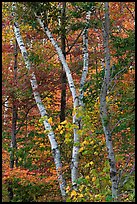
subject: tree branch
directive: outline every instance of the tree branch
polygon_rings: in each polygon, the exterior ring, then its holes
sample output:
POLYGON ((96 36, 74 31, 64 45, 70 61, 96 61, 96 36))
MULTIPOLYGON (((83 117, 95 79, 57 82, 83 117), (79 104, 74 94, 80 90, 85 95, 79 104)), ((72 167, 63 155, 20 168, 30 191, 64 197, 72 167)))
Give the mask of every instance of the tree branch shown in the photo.
POLYGON ((18 133, 20 129, 23 125, 25 120, 26 119, 29 112, 36 104, 33 104, 27 111, 23 119, 22 123, 21 123, 16 131, 16 135, 18 133))
POLYGON ((67 55, 76 43, 81 35, 84 29, 85 28, 83 28, 77 37, 74 41, 73 43, 68 50, 67 52, 66 50, 66 53, 67 55))
POLYGON ((124 5, 130 13, 132 16, 133 20, 135 20, 135 17, 132 12, 129 8, 125 2, 124 5))

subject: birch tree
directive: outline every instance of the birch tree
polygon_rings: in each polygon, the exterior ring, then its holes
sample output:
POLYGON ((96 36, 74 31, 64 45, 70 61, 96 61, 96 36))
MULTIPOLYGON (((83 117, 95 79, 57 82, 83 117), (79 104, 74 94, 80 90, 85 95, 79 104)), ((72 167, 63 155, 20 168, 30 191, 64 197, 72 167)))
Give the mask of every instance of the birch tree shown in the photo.
MULTIPOLYGON (((16 137, 16 131, 17 127, 16 129, 17 119, 17 110, 18 108, 16 102, 15 96, 13 96, 12 114, 12 125, 11 140, 11 144, 10 159, 10 168, 13 168, 14 167, 14 163, 15 163, 17 167, 17 157, 15 160, 16 155, 15 157, 15 152, 17 148, 16 137)), ((18 54, 17 47, 17 41, 15 41, 14 62, 14 82, 16 86, 17 84, 17 58, 18 54)))
POLYGON ((36 78, 34 71, 33 71, 29 60, 27 51, 24 44, 20 31, 19 26, 16 20, 16 16, 15 12, 16 8, 16 3, 13 3, 12 5, 14 21, 14 31, 17 42, 22 54, 23 60, 24 58, 25 65, 28 70, 31 85, 35 101, 39 110, 41 117, 42 117, 45 129, 47 131, 49 140, 50 142, 53 155, 56 168, 57 175, 60 187, 62 197, 63 197, 64 200, 66 195, 65 188, 65 181, 62 175, 62 165, 60 155, 60 153, 57 142, 56 141, 54 133, 50 124, 48 121, 48 115, 45 107, 42 102, 40 95, 38 91, 38 86, 36 78))
POLYGON ((3 125, 6 125, 6 119, 8 114, 7 114, 9 103, 8 98, 10 97, 8 96, 5 97, 4 108, 4 120, 3 125))
POLYGON ((108 114, 106 96, 107 98, 108 87, 110 80, 110 60, 109 41, 109 30, 110 26, 109 17, 109 3, 107 2, 105 2, 105 21, 103 29, 103 38, 105 57, 105 73, 103 82, 100 95, 100 114, 104 132, 106 140, 106 144, 108 153, 108 157, 110 166, 110 176, 112 184, 112 198, 114 198, 114 200, 117 196, 117 176, 116 163, 113 148, 112 141, 112 137, 109 125, 109 118, 108 114))
MULTIPOLYGON (((80 93, 81 94, 77 95, 76 90, 72 76, 69 68, 61 49, 56 42, 46 24, 46 27, 38 15, 35 13, 36 18, 40 25, 43 29, 54 47, 58 54, 60 60, 62 64, 63 68, 66 73, 67 78, 69 85, 70 90, 72 94, 73 102, 74 115, 73 116, 73 124, 74 124, 76 128, 74 128, 74 140, 72 153, 71 168, 71 177, 72 185, 75 190, 77 189, 77 185, 76 182, 78 178, 78 163, 79 147, 78 142, 79 144, 79 137, 78 130, 82 128, 81 125, 81 120, 78 116, 77 118, 77 110, 84 103, 82 102, 83 96, 83 87, 85 82, 88 69, 88 28, 87 24, 86 26, 83 33, 83 48, 84 46, 83 55, 83 62, 84 60, 83 71, 82 76, 80 84, 80 93)), ((86 20, 89 21, 91 12, 89 11, 86 16, 86 20)))

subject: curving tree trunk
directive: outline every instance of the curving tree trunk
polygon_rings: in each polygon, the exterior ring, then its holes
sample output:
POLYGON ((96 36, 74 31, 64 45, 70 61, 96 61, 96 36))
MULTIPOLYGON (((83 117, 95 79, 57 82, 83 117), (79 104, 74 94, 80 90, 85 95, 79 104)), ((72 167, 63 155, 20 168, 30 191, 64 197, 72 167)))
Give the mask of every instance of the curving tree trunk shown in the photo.
POLYGON ((108 87, 110 80, 110 61, 109 42, 109 3, 107 2, 105 2, 105 21, 103 29, 103 39, 104 43, 105 59, 105 73, 103 82, 100 95, 100 114, 102 122, 104 132, 106 140, 106 144, 108 153, 108 157, 110 166, 110 176, 112 184, 112 198, 116 199, 117 195, 117 176, 116 163, 114 155, 113 147, 112 142, 112 137, 109 126, 109 118, 108 114, 106 98, 107 96, 108 87))
MULTIPOLYGON (((36 77, 32 69, 28 56, 25 46, 23 42, 18 23, 14 20, 14 30, 15 36, 22 54, 26 67, 28 70, 31 85, 33 92, 34 98, 36 102, 38 108, 42 118, 43 118, 43 121, 46 132, 47 130, 49 140, 50 142, 53 155, 56 168, 57 175, 60 187, 62 197, 65 201, 66 192, 65 191, 65 180, 63 179, 62 172, 62 165, 61 160, 60 153, 57 142, 56 141, 54 133, 51 126, 48 121, 48 115, 46 109, 43 104, 38 90, 38 86, 37 82, 36 77)), ((15 11, 16 7, 16 3, 13 3, 13 11, 15 11)), ((15 12, 13 12, 13 16, 15 16, 15 12)))
MULTIPOLYGON (((77 188, 76 180, 78 179, 78 167, 79 145, 78 147, 79 139, 78 130, 81 129, 81 120, 78 116, 77 118, 77 110, 83 103, 82 104, 83 96, 83 87, 85 82, 88 69, 88 37, 87 33, 88 29, 88 26, 85 27, 83 35, 83 40, 84 52, 83 50, 84 58, 83 57, 84 62, 82 76, 80 84, 80 95, 77 95, 76 92, 75 86, 73 80, 70 69, 69 68, 62 51, 60 47, 59 47, 57 43, 54 39, 50 31, 47 26, 44 26, 44 24, 39 17, 35 14, 36 18, 40 25, 43 29, 57 52, 60 60, 62 64, 64 70, 66 74, 70 90, 72 94, 73 102, 73 106, 75 113, 73 117, 73 124, 77 125, 76 126, 76 128, 74 128, 74 138, 72 154, 71 169, 71 177, 72 185, 74 189, 78 189, 77 188)), ((87 12, 86 19, 88 22, 90 18, 90 12, 87 12)))

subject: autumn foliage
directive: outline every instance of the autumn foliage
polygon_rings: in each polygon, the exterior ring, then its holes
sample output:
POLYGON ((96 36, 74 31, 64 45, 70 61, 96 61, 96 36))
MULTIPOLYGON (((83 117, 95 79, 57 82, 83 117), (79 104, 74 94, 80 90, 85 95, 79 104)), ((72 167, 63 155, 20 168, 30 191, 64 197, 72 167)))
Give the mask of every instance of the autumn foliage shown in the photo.
MULTIPOLYGON (((52 126, 61 154, 62 168, 61 170, 66 181, 66 202, 112 202, 111 192, 110 169, 105 138, 100 117, 100 92, 103 81, 105 64, 104 57, 102 22, 104 18, 103 2, 98 2, 94 5, 89 25, 88 34, 88 42, 89 68, 87 78, 84 87, 84 107, 74 110, 72 102, 72 96, 67 81, 66 88, 66 114, 64 122, 60 122, 61 77, 62 67, 58 55, 56 51, 41 28, 31 16, 31 6, 27 4, 17 2, 18 6, 18 20, 20 27, 20 31, 26 47, 31 64, 37 80, 39 93, 48 113, 48 123, 52 126), (72 186, 70 173, 73 142, 73 131, 76 127, 71 118, 76 114, 82 121, 82 129, 78 130, 80 142, 75 145, 79 145, 79 177, 77 181, 78 189, 76 192, 72 186)), ((48 132, 44 129, 43 120, 38 110, 28 76, 31 74, 26 68, 18 46, 17 51, 17 72, 15 77, 14 61, 15 43, 15 39, 11 6, 13 2, 3 2, 2 5, 2 170, 3 202, 10 202, 9 198, 8 189, 10 185, 13 191, 13 202, 51 202, 62 201, 58 181, 55 165, 50 143, 47 136, 48 132), (17 147, 14 151, 14 159, 17 159, 17 166, 14 162, 14 168, 10 168, 11 153, 12 149, 10 145, 12 132, 13 103, 17 109, 16 139, 17 147)), ((135 161, 135 120, 134 122, 135 100, 134 96, 135 90, 135 47, 135 39, 134 16, 135 2, 109 2, 110 22, 110 35, 109 42, 110 54, 111 78, 109 88, 109 92, 106 98, 107 102, 108 114, 115 156, 119 182, 118 201, 127 202, 135 202, 135 177, 134 179, 135 161)), ((79 87, 83 66, 83 61, 82 34, 80 35, 85 20, 86 6, 89 2, 67 2, 66 19, 66 61, 71 71, 75 84, 76 88, 79 87)), ((49 13, 48 25, 59 46, 61 45, 60 36, 61 33, 59 21, 62 2, 50 2, 45 6, 49 13)))

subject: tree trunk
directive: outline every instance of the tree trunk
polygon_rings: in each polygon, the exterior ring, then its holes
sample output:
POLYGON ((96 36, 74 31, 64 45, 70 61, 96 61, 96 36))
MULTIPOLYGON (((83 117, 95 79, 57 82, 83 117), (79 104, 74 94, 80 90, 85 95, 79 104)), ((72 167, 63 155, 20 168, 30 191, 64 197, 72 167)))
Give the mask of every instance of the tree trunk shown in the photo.
POLYGON ((6 122, 8 114, 7 113, 9 104, 8 100, 9 96, 6 96, 4 104, 4 116, 3 121, 4 119, 3 125, 6 125, 6 122))
POLYGON ((77 186, 76 181, 78 178, 78 173, 79 149, 79 145, 78 145, 80 141, 79 138, 79 134, 78 136, 77 131, 82 129, 82 119, 81 117, 77 117, 77 113, 81 110, 84 105, 83 101, 83 97, 84 93, 83 89, 87 75, 88 71, 88 25, 90 18, 90 11, 88 11, 86 15, 86 26, 83 32, 83 69, 80 84, 79 92, 79 96, 77 100, 76 111, 76 112, 73 117, 73 123, 79 128, 74 128, 74 141, 72 155, 71 173, 71 175, 72 185, 75 190, 77 190, 77 186))
MULTIPOLYGON (((48 27, 45 27, 43 23, 39 17, 38 18, 36 14, 35 15, 39 23, 44 30, 52 44, 55 48, 58 54, 59 58, 61 62, 67 77, 69 85, 70 90, 72 94, 73 102, 73 106, 75 113, 73 117, 73 125, 74 123, 77 127, 78 128, 74 128, 74 140, 72 154, 71 171, 71 175, 72 185, 74 189, 78 189, 77 188, 76 180, 78 179, 78 163, 79 147, 78 142, 79 144, 79 136, 77 132, 80 128, 81 130, 81 126, 79 118, 77 118, 77 110, 82 103, 83 97, 83 88, 85 81, 87 73, 88 65, 88 60, 87 45, 88 41, 87 40, 87 35, 86 37, 88 27, 86 27, 83 35, 84 42, 83 40, 84 50, 84 63, 81 81, 80 90, 80 96, 77 96, 75 87, 71 73, 61 49, 60 48, 57 43, 54 39, 48 27)), ((86 17, 88 21, 90 18, 90 12, 88 12, 86 17)))
MULTIPOLYGON (((48 137, 50 141, 52 151, 56 168, 57 175, 60 187, 62 197, 63 197, 64 200, 66 195, 65 188, 65 180, 63 179, 62 172, 62 165, 61 160, 60 153, 57 142, 56 142, 55 138, 54 133, 51 126, 48 122, 48 115, 44 106, 41 99, 40 95, 38 91, 38 86, 37 82, 36 77, 31 67, 26 49, 21 36, 18 24, 17 22, 14 22, 14 30, 15 36, 22 54, 26 67, 29 71, 29 73, 30 81, 34 96, 36 103, 41 115, 44 124, 45 130, 47 130, 48 137)), ((16 3, 13 3, 13 12, 16 7, 16 3)), ((15 16, 15 13, 13 13, 13 16, 15 16)))
POLYGON ((80 101, 80 105, 84 106, 83 101, 83 96, 84 92, 83 89, 87 75, 88 71, 88 62, 89 64, 88 55, 88 26, 90 18, 91 11, 88 11, 86 15, 86 26, 83 32, 83 70, 80 83, 80 87, 79 92, 80 92, 79 97, 80 101))
MULTIPOLYGON (((17 167, 17 158, 15 154, 16 150, 17 150, 16 137, 16 131, 17 115, 17 107, 16 98, 14 97, 17 97, 13 95, 13 100, 12 115, 12 129, 11 144, 10 160, 10 168, 14 168, 14 161, 17 167)), ((17 58, 18 54, 17 49, 17 40, 15 43, 15 48, 14 57, 15 55, 14 62, 14 83, 16 86, 17 74, 17 58)))
MULTIPOLYGON (((62 84, 61 91, 61 103, 60 118, 60 122, 63 122, 65 119, 66 103, 66 85, 67 81, 66 77, 66 73, 63 68, 63 66, 61 63, 62 68, 61 79, 61 86, 62 84)), ((61 49, 65 59, 66 59, 66 41, 65 43, 66 37, 66 32, 65 28, 66 18, 66 2, 62 2, 63 6, 61 21, 61 49)))
MULTIPOLYGON (((12 126, 11 139, 11 143, 10 160, 10 168, 12 169, 14 168, 14 164, 15 164, 17 168, 17 164, 18 160, 16 154, 17 147, 16 138, 16 131, 17 115, 17 110, 16 97, 13 92, 13 99, 12 116, 12 126)), ((17 41, 15 41, 14 58, 14 85, 16 85, 17 75, 17 58, 18 54, 17 47, 17 41)), ((9 200, 12 201, 13 197, 14 193, 13 195, 12 182, 13 181, 9 181, 8 184, 8 192, 9 200)))
POLYGON ((109 83, 110 79, 110 62, 109 43, 109 6, 108 2, 105 2, 105 22, 103 32, 104 41, 105 59, 105 74, 101 90, 100 97, 100 114, 104 132, 106 140, 106 144, 108 153, 108 157, 110 166, 110 176, 112 184, 112 198, 116 199, 117 195, 117 176, 116 163, 114 155, 113 147, 112 143, 112 139, 110 130, 109 125, 109 118, 107 110, 107 104, 106 99, 108 88, 109 83))

